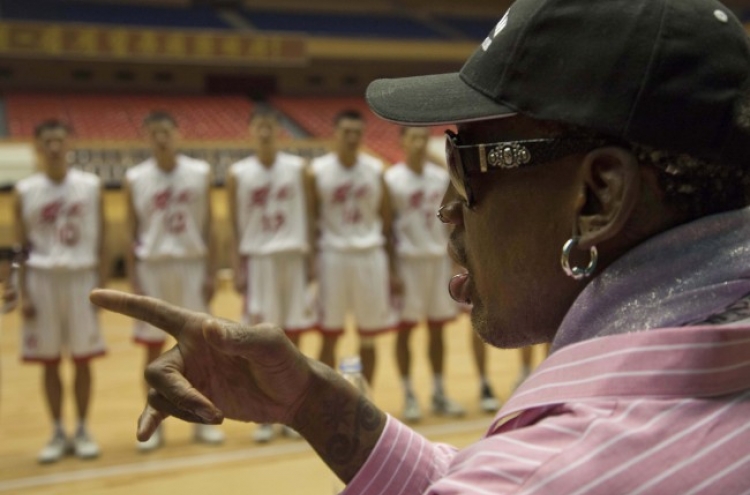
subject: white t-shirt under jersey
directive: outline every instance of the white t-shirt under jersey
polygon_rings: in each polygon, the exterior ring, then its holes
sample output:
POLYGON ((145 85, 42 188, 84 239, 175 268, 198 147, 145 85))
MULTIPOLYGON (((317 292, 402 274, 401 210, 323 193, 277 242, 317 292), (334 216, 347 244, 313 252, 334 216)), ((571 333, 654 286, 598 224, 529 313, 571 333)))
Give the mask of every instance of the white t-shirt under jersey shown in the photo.
POLYGON ((319 244, 321 249, 328 249, 344 251, 362 250, 384 245, 384 240, 380 210, 383 191, 382 184, 383 164, 374 157, 360 153, 355 164, 349 168, 342 166, 336 153, 330 153, 313 160, 312 165, 319 202, 319 226, 321 233, 319 244))
POLYGON ((100 220, 100 179, 95 175, 70 168, 62 183, 54 183, 46 174, 38 173, 18 182, 16 186, 21 202, 21 215, 31 247, 27 264, 32 267, 47 269, 63 268, 71 269, 93 268, 98 262, 98 256, 100 220))
POLYGON ((143 260, 172 259, 179 258, 200 258, 208 252, 203 236, 204 226, 211 220, 206 218, 207 206, 209 199, 208 178, 211 167, 204 161, 192 159, 183 155, 177 155, 177 166, 171 172, 166 172, 159 168, 153 157, 127 171, 127 179, 129 183, 134 207, 138 222, 137 242, 135 248, 136 258, 143 260))
POLYGON ((395 216, 394 227, 397 254, 404 257, 446 256, 447 228, 435 215, 438 210, 449 183, 448 172, 439 166, 431 163, 426 163, 421 174, 414 173, 405 163, 399 163, 389 168, 385 173, 385 179, 392 201, 395 216))
POLYGON ((298 156, 279 152, 272 166, 266 169, 254 155, 231 165, 230 172, 236 179, 236 207, 239 236, 239 252, 245 255, 258 255, 293 251, 308 252, 308 238, 305 195, 303 176, 304 160, 298 156))

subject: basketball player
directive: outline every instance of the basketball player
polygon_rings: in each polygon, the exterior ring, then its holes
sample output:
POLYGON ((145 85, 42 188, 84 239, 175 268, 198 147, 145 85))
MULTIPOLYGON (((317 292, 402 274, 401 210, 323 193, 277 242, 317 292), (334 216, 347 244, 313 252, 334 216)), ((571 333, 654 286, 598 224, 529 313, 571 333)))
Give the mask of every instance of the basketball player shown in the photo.
MULTIPOLYGON (((236 290, 244 295, 243 319, 252 324, 270 322, 281 326, 292 341, 298 345, 302 333, 313 328, 315 320, 312 305, 306 303, 307 284, 310 279, 310 232, 307 214, 311 210, 305 188, 305 164, 302 158, 278 150, 279 118, 273 110, 259 109, 251 116, 250 131, 255 143, 256 154, 232 165, 227 176, 228 211, 234 239, 233 243, 234 281, 236 290)), ((254 434, 255 441, 261 443, 270 441, 275 436, 272 424, 260 424, 254 434)), ((289 436, 298 436, 291 429, 284 427, 282 431, 289 436)))
POLYGON ((334 367, 336 342, 343 332, 347 312, 353 311, 360 339, 360 354, 364 377, 372 384, 376 360, 374 336, 393 329, 396 319, 389 300, 391 293, 401 292, 400 280, 395 268, 392 237, 390 199, 386 191, 383 176, 383 165, 380 160, 359 151, 365 126, 362 115, 357 110, 346 110, 339 113, 334 120, 334 151, 312 161, 309 178, 313 199, 313 217, 318 220, 319 278, 322 314, 319 327, 324 337, 319 360, 334 367))
POLYGON ((405 154, 405 161, 394 165, 385 172, 385 181, 390 194, 394 217, 393 225, 396 243, 397 263, 404 290, 401 308, 399 331, 396 342, 396 358, 405 393, 404 419, 411 422, 418 421, 421 417, 420 407, 413 390, 410 375, 411 356, 409 342, 412 331, 420 321, 427 320, 429 347, 429 359, 433 375, 432 409, 435 414, 457 417, 466 413, 461 406, 446 396, 443 383, 444 355, 443 328, 445 323, 453 320, 457 313, 456 304, 444 288, 451 277, 451 264, 445 248, 448 233, 445 225, 435 216, 449 183, 448 172, 442 167, 428 161, 427 154, 430 132, 428 128, 404 127, 401 131, 401 144, 405 154))
MULTIPOLYGON (((35 144, 40 171, 16 184, 14 209, 17 241, 29 254, 21 273, 19 287, 23 327, 22 357, 24 361, 41 363, 44 368, 44 394, 53 423, 52 439, 38 454, 39 463, 54 463, 71 450, 78 458, 89 459, 98 457, 100 449, 89 433, 86 425, 91 397, 92 375, 90 365, 91 359, 105 354, 105 347, 98 324, 96 311, 88 301, 87 292, 98 286, 103 286, 106 275, 106 257, 104 251, 103 203, 100 180, 97 176, 70 168, 67 159, 70 143, 70 129, 61 121, 48 119, 35 128, 35 144), (64 350, 74 362, 75 374, 73 386, 78 422, 72 442, 67 438, 62 419, 63 388, 59 367, 64 350)), ((6 294, 5 300, 10 302, 14 294, 6 294)))
MULTIPOLYGON (((131 243, 127 261, 130 281, 135 292, 154 297, 206 313, 214 292, 214 243, 211 231, 210 170, 208 163, 179 154, 176 150, 178 131, 175 119, 167 112, 153 112, 144 117, 143 128, 153 152, 153 157, 127 171, 124 185, 128 202, 128 220, 131 243)), ((167 334, 154 327, 135 324, 134 340, 146 347, 146 366, 161 354, 167 334)), ((211 425, 195 425, 194 441, 212 444, 223 443, 224 434, 211 425)), ((139 442, 138 449, 145 452, 158 448, 163 442, 161 430, 147 442, 139 442)))

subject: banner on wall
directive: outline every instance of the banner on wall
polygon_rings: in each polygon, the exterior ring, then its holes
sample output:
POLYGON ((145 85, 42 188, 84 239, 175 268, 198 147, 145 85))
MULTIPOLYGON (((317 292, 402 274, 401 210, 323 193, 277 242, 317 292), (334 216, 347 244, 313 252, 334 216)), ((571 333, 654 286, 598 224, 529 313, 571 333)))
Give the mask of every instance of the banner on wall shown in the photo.
POLYGON ((307 47, 304 37, 291 35, 269 35, 250 33, 224 33, 216 31, 192 31, 147 29, 17 22, 0 22, 0 55, 34 58, 113 60, 168 63, 252 65, 301 65, 307 63, 307 47))

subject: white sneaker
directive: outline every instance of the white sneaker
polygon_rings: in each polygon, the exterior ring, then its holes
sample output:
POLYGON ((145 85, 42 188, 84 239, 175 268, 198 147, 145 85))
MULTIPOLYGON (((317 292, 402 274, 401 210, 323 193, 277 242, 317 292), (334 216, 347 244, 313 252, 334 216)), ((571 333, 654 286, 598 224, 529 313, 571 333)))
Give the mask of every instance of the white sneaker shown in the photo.
POLYGON ((487 385, 482 387, 480 398, 480 407, 483 412, 488 413, 495 413, 499 410, 500 406, 500 402, 495 396, 491 388, 487 385))
POLYGON ((451 417, 459 417, 465 414, 464 408, 444 395, 434 395, 432 399, 433 414, 451 417))
POLYGON ((225 439, 225 433, 218 428, 212 425, 196 424, 194 427, 194 440, 199 443, 204 443, 214 445, 222 444, 225 439))
POLYGON ((74 452, 77 457, 81 459, 93 459, 99 456, 100 452, 99 445, 85 432, 76 435, 73 441, 74 452))
POLYGON ((153 451, 162 446, 164 442, 163 435, 162 427, 160 425, 149 439, 145 441, 141 441, 137 442, 137 450, 144 453, 153 451))
POLYGON ((55 434, 49 442, 39 453, 37 459, 40 464, 47 464, 57 462, 70 451, 70 443, 64 434, 55 434))
POLYGON ((266 443, 270 441, 274 436, 274 429, 272 424, 259 424, 256 429, 253 435, 253 440, 257 443, 266 443))
POLYGON ((403 417, 405 421, 414 423, 419 421, 422 417, 420 407, 418 402, 414 396, 410 395, 406 397, 403 413, 403 417))
POLYGON ((292 428, 287 426, 283 426, 281 432, 282 430, 282 435, 288 438, 293 439, 298 439, 302 438, 300 434, 295 430, 292 428))

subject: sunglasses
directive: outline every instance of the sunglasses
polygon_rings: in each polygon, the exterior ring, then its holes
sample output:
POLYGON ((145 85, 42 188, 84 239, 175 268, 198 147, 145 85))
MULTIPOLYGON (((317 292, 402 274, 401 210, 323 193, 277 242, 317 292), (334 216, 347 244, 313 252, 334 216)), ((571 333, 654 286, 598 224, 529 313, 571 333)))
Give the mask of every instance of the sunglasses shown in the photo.
POLYGON ((600 138, 578 137, 560 137, 465 145, 459 144, 459 136, 450 130, 446 130, 446 154, 451 183, 470 209, 475 205, 475 198, 469 183, 470 176, 491 171, 516 169, 551 162, 576 153, 587 152, 610 143, 610 141, 600 138))

